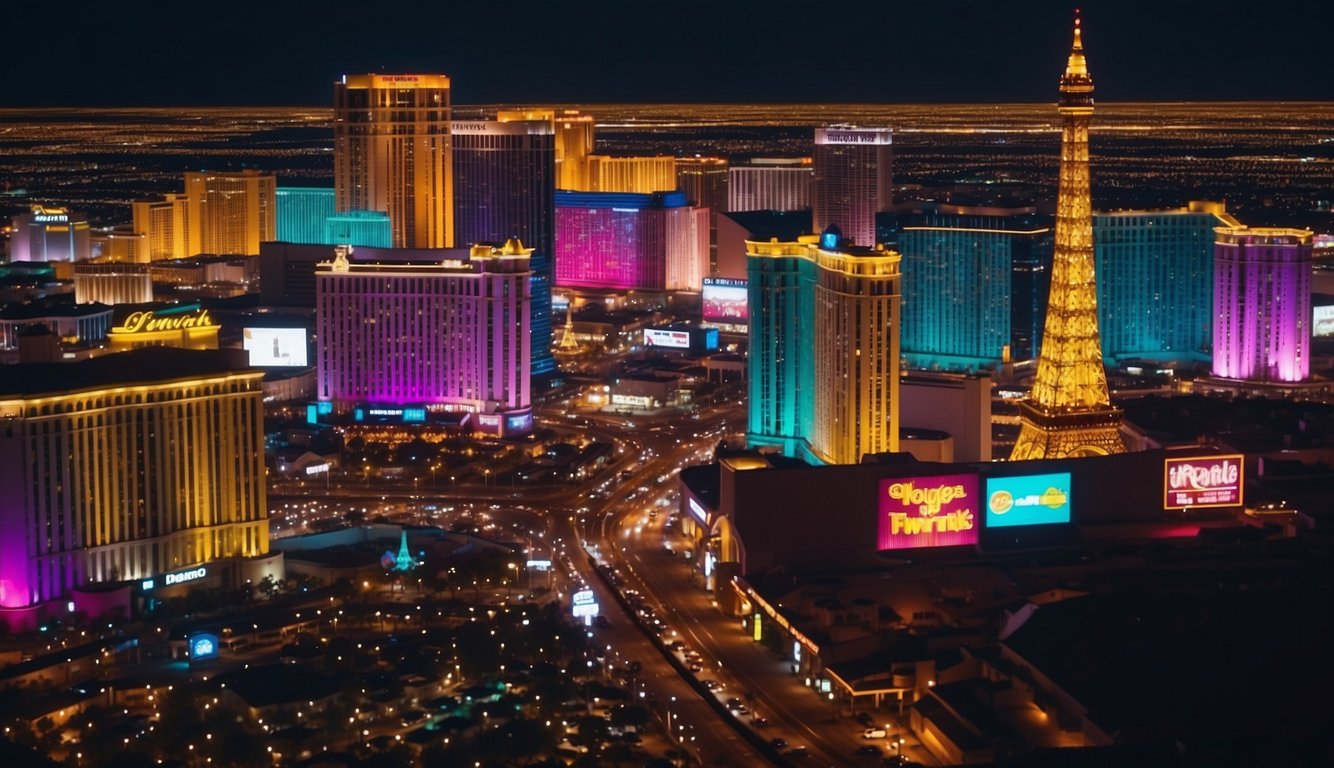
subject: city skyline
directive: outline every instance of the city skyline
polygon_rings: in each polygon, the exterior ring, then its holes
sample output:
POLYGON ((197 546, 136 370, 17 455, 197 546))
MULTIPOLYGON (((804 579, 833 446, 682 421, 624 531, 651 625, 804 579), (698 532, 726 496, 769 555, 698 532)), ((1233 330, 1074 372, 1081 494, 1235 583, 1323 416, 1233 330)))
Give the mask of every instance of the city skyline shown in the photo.
POLYGON ((298 768, 529 768, 942 765, 1306 765, 1334 752, 1325 682, 1334 678, 1329 532, 1334 508, 1334 103, 1279 101, 1328 90, 1319 38, 1334 16, 1311 1, 932 3, 857 0, 827 7, 789 0, 355 5, 344 0, 173 6, 70 3, 9 12, 9 98, 145 99, 159 107, 0 107, 0 632, 0 755, 47 768, 298 768), (1266 94, 1268 102, 1120 101, 1149 95, 1266 94), (189 97, 251 106, 183 106, 189 97))
MULTIPOLYGON (((595 1, 576 7, 520 2, 505 6, 416 4, 393 15, 360 14, 353 2, 267 4, 241 0, 206 21, 194 14, 152 14, 142 3, 72 4, 56 40, 16 34, 7 51, 14 72, 41 72, 41 77, 11 78, 7 101, 14 106, 70 106, 328 104, 332 82, 344 73, 414 71, 447 73, 457 83, 455 104, 573 101, 689 102, 1024 102, 1045 100, 1052 84, 1041 65, 1061 53, 1062 20, 1080 6, 1093 31, 1088 41, 1091 51, 1135 51, 1135 56, 1104 57, 1099 90, 1110 100, 1330 99, 1334 92, 1327 79, 1311 76, 1322 69, 1319 46, 1294 44, 1293 31, 1334 27, 1334 6, 1285 0, 1260 6, 1239 0, 1214 3, 1205 15, 1188 5, 1098 0, 1083 3, 1040 0, 1019 9, 969 0, 946 18, 932 8, 901 3, 853 3, 828 14, 814 14, 800 3, 742 1, 713 6, 691 0, 650 7, 595 1), (775 49, 828 41, 825 56, 755 57, 741 39, 775 49), (201 49, 255 36, 261 56, 199 56, 201 49), (501 36, 526 55, 495 58, 489 50, 501 36), (1243 34, 1251 55, 1240 57, 1218 40, 1243 34), (572 45, 596 39, 597 56, 571 56, 572 45), (652 45, 632 31, 653 28, 652 45), (97 77, 88 74, 85 63, 98 60, 97 77), (282 30, 281 37, 266 38, 267 30, 282 30)), ((10 11, 15 30, 42 23, 41 6, 19 6, 10 11)))

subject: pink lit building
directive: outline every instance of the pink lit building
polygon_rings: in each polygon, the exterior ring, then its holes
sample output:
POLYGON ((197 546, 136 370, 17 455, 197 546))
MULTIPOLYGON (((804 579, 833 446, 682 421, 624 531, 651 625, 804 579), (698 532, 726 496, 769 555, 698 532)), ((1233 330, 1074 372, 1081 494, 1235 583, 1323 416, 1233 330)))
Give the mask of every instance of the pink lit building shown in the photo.
POLYGON ((531 432, 531 335, 529 250, 513 238, 501 249, 478 245, 470 250, 414 251, 412 260, 355 261, 341 248, 333 261, 316 265, 318 400, 336 414, 352 415, 357 421, 423 422, 442 412, 466 415, 464 423, 476 430, 503 435, 531 432))
POLYGON ((1296 229, 1223 227, 1215 228, 1214 279, 1213 375, 1220 378, 1259 382, 1298 382, 1309 378, 1311 346, 1311 285, 1313 246, 1312 232, 1296 229))
POLYGON ((561 287, 664 291, 701 289, 703 277, 708 273, 709 247, 709 209, 687 205, 683 192, 643 194, 621 193, 556 192, 555 284, 561 287))

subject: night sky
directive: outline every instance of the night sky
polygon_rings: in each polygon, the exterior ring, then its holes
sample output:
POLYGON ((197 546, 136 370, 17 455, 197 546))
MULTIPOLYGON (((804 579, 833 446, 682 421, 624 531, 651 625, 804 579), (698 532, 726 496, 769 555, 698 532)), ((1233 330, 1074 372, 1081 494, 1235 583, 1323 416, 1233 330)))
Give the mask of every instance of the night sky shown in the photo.
POLYGON ((1334 99, 1334 59, 1324 38, 1334 30, 1334 3, 1326 0, 1096 0, 1056 2, 1052 0, 879 0, 622 0, 432 0, 322 0, 223 0, 212 2, 157 0, 68 0, 62 3, 3 3, 2 106, 328 105, 332 81, 342 72, 442 72, 453 77, 454 103, 579 102, 1050 102, 1069 46, 1072 8, 1083 7, 1090 65, 1101 100, 1334 99))

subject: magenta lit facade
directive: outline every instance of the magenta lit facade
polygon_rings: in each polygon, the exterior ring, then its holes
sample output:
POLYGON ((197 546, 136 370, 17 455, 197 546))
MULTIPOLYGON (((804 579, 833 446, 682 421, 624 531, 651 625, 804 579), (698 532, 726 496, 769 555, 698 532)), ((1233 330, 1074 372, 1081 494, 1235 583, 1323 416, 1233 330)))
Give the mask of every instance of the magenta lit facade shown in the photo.
POLYGON ((350 261, 342 255, 316 267, 318 400, 332 403, 334 412, 345 413, 364 406, 419 406, 428 411, 444 410, 474 414, 473 425, 498 424, 504 415, 507 432, 531 429, 531 302, 529 260, 530 251, 512 241, 503 250, 480 246, 469 251, 439 251, 439 260, 371 263, 350 261))
POLYGON ((1215 229, 1214 280, 1213 375, 1222 378, 1260 382, 1298 382, 1309 378, 1311 346, 1311 281, 1313 248, 1312 233, 1303 230, 1268 228, 1222 227, 1215 229))
POLYGON ((555 285, 563 287, 669 291, 678 290, 698 291, 708 270, 709 248, 709 209, 673 203, 680 193, 646 195, 557 192, 555 285))

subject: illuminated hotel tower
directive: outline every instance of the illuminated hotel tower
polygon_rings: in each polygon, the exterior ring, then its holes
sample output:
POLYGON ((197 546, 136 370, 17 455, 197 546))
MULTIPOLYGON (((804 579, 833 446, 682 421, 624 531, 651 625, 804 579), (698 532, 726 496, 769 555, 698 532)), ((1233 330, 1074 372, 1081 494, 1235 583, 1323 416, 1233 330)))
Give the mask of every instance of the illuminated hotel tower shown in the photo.
POLYGON ((1208 361, 1213 322, 1215 229, 1221 226, 1242 226, 1220 202, 1192 201, 1185 208, 1160 210, 1133 210, 1095 213, 1093 220, 1098 297, 1099 325, 1104 359, 1124 363, 1133 359, 1183 363, 1208 361))
POLYGON ((339 414, 362 409, 421 412, 449 411, 473 414, 474 428, 508 434, 531 431, 530 362, 530 250, 514 239, 499 248, 480 246, 442 258, 373 262, 349 261, 346 249, 337 249, 335 260, 316 265, 318 362, 317 367, 317 397, 339 414))
POLYGON ((892 131, 887 128, 857 128, 850 125, 816 129, 813 153, 814 176, 812 201, 814 231, 823 232, 831 225, 838 226, 844 237, 857 245, 872 246, 876 242, 875 213, 887 210, 892 201, 892 131))
POLYGON ((498 245, 515 236, 531 249, 532 373, 541 375, 555 371, 555 361, 551 354, 552 332, 551 303, 555 176, 555 150, 550 120, 519 120, 497 121, 471 120, 452 122, 455 195, 455 230, 457 243, 469 246, 480 243, 498 245))
MULTIPOLYGON (((65 600, 73 589, 92 583, 136 581, 136 588, 151 589, 154 578, 190 567, 189 580, 201 579, 208 587, 235 587, 258 576, 252 569, 270 548, 263 447, 262 371, 247 368, 234 352, 151 348, 68 363, 3 366, 0 372, 0 482, 7 491, 0 501, 0 626, 25 627, 55 600, 65 600)), ((158 578, 159 591, 173 580, 158 578)))
POLYGON ((1214 281, 1213 376, 1256 382, 1299 382, 1309 378, 1311 350, 1311 290, 1313 246, 1313 233, 1304 230, 1268 228, 1220 227, 1215 230, 1214 281))
POLYGON ((752 445, 780 445, 786 453, 826 464, 856 464, 865 455, 899 450, 900 298, 900 255, 895 251, 839 245, 836 235, 827 233, 818 239, 807 237, 793 243, 747 241, 751 351, 749 356, 750 416, 748 439, 752 445))
POLYGON ((258 255, 260 243, 274 240, 277 234, 276 213, 276 177, 248 171, 219 173, 207 172, 185 174, 185 190, 190 225, 198 235, 197 253, 215 255, 258 255))
POLYGON ((336 210, 341 211, 360 210, 388 212, 391 221, 393 246, 411 248, 447 248, 453 246, 452 159, 450 137, 450 80, 445 75, 367 75, 345 75, 335 84, 334 147, 336 210))
POLYGON ((1046 319, 1036 377, 1029 397, 1020 404, 1021 429, 1010 460, 1074 457, 1125 452, 1125 447, 1119 433, 1122 412, 1111 405, 1099 338, 1089 170, 1088 135, 1090 117, 1093 112, 1093 85, 1083 53, 1080 23, 1076 17, 1072 51, 1060 83, 1059 112, 1063 121, 1054 254, 1046 319))

